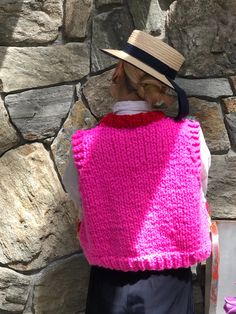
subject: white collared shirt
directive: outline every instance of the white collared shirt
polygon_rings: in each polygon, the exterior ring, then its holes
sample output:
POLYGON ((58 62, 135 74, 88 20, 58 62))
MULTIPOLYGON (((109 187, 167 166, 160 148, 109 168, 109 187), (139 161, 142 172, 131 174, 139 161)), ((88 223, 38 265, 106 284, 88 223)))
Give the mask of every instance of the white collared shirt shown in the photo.
MULTIPOLYGON (((81 210, 81 202, 79 193, 78 188, 79 180, 76 167, 75 167, 73 158, 72 151, 70 153, 70 158, 66 169, 63 176, 62 180, 66 190, 67 191, 77 207, 81 210)), ((141 112, 145 112, 158 110, 144 101, 140 100, 136 101, 119 101, 114 104, 112 108, 112 112, 119 115, 132 114, 136 114, 141 112)), ((201 166, 201 178, 202 196, 205 200, 207 189, 208 177, 208 173, 211 163, 211 155, 206 143, 202 130, 200 128, 200 144, 201 166)), ((80 220, 82 216, 82 210, 79 213, 80 220)))

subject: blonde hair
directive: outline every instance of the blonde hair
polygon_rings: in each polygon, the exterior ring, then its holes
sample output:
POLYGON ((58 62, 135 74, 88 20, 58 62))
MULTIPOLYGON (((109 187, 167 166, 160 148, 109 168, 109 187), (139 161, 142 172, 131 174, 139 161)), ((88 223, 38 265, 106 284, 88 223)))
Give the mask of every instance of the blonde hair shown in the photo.
POLYGON ((133 91, 131 90, 136 91, 137 95, 148 103, 152 105, 156 104, 158 101, 162 100, 162 94, 166 92, 169 88, 169 87, 138 68, 126 62, 123 62, 123 66, 126 77, 126 81, 128 90, 133 91))

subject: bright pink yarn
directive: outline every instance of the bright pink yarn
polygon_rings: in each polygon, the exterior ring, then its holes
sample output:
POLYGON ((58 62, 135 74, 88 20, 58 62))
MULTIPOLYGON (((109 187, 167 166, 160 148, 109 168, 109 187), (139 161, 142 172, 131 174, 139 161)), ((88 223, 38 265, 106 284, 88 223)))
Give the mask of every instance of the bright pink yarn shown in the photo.
POLYGON ((159 112, 152 111, 129 115, 117 115, 111 112, 102 118, 96 127, 85 130, 77 130, 72 136, 74 159, 79 175, 80 182, 79 187, 83 208, 83 219, 80 226, 79 233, 80 244, 89 263, 107 268, 125 271, 152 270, 159 270, 183 267, 188 267, 209 257, 211 249, 207 210, 201 194, 200 170, 201 166, 199 132, 200 126, 197 121, 186 119, 177 122, 159 112))

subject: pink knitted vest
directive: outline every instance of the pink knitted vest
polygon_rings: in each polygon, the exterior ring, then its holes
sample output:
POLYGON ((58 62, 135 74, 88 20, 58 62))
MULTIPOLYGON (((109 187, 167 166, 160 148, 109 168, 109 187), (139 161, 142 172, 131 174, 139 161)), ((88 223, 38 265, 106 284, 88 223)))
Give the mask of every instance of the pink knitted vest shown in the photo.
POLYGON ((208 223, 206 205, 202 199, 201 191, 200 172, 201 162, 200 158, 199 123, 193 120, 185 119, 177 122, 160 112, 151 111, 130 115, 117 115, 112 112, 103 117, 95 127, 85 130, 77 130, 72 136, 72 144, 75 164, 77 168, 80 182, 79 187, 83 209, 83 217, 79 231, 80 244, 89 263, 107 268, 125 271, 152 270, 159 270, 183 267, 188 267, 209 257, 211 250, 211 244, 208 223))

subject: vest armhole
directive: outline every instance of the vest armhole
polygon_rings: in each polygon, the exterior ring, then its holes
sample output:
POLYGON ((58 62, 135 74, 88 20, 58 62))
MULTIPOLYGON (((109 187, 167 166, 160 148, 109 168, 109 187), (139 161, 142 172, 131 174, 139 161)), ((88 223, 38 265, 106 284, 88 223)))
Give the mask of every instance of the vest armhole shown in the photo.
POLYGON ((191 148, 191 156, 192 160, 196 163, 199 168, 199 174, 200 176, 201 163, 200 144, 200 124, 198 121, 189 119, 187 123, 188 125, 189 133, 189 137, 191 148))
POLYGON ((83 157, 83 147, 82 149, 83 136, 84 130, 76 130, 71 136, 71 141, 72 145, 71 145, 74 161, 75 164, 78 170, 80 169, 81 165, 81 160, 83 157))

